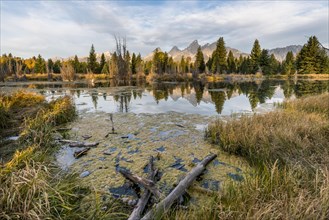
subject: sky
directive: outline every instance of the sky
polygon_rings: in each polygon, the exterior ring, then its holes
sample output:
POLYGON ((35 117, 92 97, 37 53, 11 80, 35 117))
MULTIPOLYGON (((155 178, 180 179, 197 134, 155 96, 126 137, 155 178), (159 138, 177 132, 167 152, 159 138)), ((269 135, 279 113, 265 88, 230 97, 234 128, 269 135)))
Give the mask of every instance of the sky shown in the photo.
POLYGON ((174 45, 184 50, 192 41, 197 40, 201 45, 217 41, 219 37, 223 37, 227 46, 249 53, 255 39, 259 40, 262 48, 269 49, 291 45, 302 45, 306 43, 309 36, 315 35, 325 47, 329 47, 329 1, 297 1, 261 1, 257 0, 249 1, 203 1, 199 0, 179 1, 123 1, 67 1, 63 0, 59 1, 52 0, 44 1, 29 0, 25 1, 10 0, 1 0, 1 6, 1 50, 1 54, 11 53, 15 56, 26 58, 40 54, 46 58, 58 57, 81 56, 87 56, 93 43, 97 53, 115 50, 115 41, 114 36, 125 37, 127 44, 128 50, 145 56, 158 47, 168 52, 174 45))

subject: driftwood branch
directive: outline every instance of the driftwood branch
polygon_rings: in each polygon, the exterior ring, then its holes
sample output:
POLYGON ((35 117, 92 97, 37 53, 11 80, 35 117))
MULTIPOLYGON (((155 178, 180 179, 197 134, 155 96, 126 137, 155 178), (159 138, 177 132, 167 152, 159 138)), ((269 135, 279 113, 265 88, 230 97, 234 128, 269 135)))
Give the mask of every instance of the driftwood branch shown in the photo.
POLYGON ((59 142, 64 143, 68 143, 70 147, 94 147, 99 145, 99 142, 82 142, 70 140, 68 140, 62 139, 64 140, 59 140, 59 142))
MULTIPOLYGON (((130 216, 128 220, 138 220, 141 218, 141 214, 142 214, 151 196, 151 192, 145 188, 145 189, 142 195, 134 209, 130 216)), ((148 178, 149 179, 153 181, 155 181, 155 177, 157 173, 157 170, 154 169, 154 159, 152 155, 150 158, 150 160, 148 166, 149 173, 148 178)))
POLYGON ((134 183, 138 184, 142 186, 148 190, 158 198, 161 198, 161 194, 160 192, 155 185, 154 181, 146 179, 135 174, 133 174, 128 171, 123 169, 119 169, 119 172, 127 179, 133 182, 134 183))
POLYGON ((192 183, 205 169, 208 164, 218 156, 214 154, 211 154, 206 157, 195 167, 190 171, 187 175, 175 188, 167 197, 160 202, 141 219, 143 220, 156 219, 160 219, 164 212, 165 212, 171 207, 175 200, 185 193, 185 191, 192 183))
POLYGON ((83 148, 85 149, 79 150, 74 152, 74 157, 77 159, 84 155, 88 154, 86 153, 90 150, 89 146, 88 148, 83 148))

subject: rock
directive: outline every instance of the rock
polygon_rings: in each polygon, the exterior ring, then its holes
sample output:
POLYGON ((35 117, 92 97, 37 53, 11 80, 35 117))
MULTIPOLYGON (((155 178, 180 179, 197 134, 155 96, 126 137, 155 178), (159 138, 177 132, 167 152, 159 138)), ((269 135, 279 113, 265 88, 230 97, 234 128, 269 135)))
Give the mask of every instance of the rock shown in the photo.
POLYGON ((128 205, 131 206, 135 206, 137 204, 137 200, 134 200, 132 199, 128 201, 128 205))
POLYGON ((84 171, 80 174, 80 178, 83 178, 89 176, 91 174, 90 171, 84 171))

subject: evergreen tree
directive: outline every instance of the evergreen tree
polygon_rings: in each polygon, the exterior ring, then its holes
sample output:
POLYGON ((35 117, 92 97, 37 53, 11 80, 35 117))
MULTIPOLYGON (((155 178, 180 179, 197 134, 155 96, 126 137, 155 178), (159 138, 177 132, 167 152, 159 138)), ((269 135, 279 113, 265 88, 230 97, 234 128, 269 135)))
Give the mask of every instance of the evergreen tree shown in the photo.
POLYGON ((180 65, 179 63, 180 69, 179 67, 180 71, 179 72, 183 74, 184 73, 186 73, 186 68, 187 70, 186 66, 186 62, 184 56, 182 56, 181 58, 180 65))
POLYGON ((36 58, 36 60, 34 68, 34 72, 37 73, 45 73, 46 71, 46 63, 45 61, 39 53, 37 60, 36 58))
POLYGON ((214 73, 225 73, 225 72, 227 69, 227 61, 226 56, 227 52, 225 46, 224 38, 222 37, 221 36, 217 42, 216 48, 212 55, 212 64, 211 71, 214 73))
POLYGON ((98 73, 101 73, 103 69, 105 64, 106 64, 106 61, 104 53, 102 53, 101 56, 100 65, 99 63, 98 73))
POLYGON ((270 57, 268 53, 268 50, 263 49, 259 58, 259 67, 260 67, 262 72, 266 75, 271 74, 270 61, 270 57))
POLYGON ((281 66, 279 61, 275 58, 274 54, 271 54, 270 59, 269 57, 269 62, 270 74, 277 74, 282 72, 281 70, 281 66))
POLYGON ((237 68, 236 67, 236 63, 235 59, 233 55, 233 53, 230 49, 227 60, 228 67, 227 72, 230 73, 235 73, 237 68))
POLYGON ((143 61, 140 53, 139 53, 136 58, 136 69, 137 73, 142 74, 143 72, 143 61))
POLYGON ((78 58, 77 55, 75 55, 73 63, 73 67, 76 74, 77 73, 81 72, 80 69, 80 63, 78 58))
POLYGON ((53 72, 54 63, 53 63, 52 59, 48 59, 47 64, 48 71, 51 73, 53 72))
POLYGON ((137 61, 135 53, 132 54, 131 65, 131 71, 133 75, 137 73, 137 67, 136 69, 137 61))
POLYGON ((251 51, 250 60, 250 67, 251 73, 255 73, 259 70, 260 66, 260 61, 261 53, 262 53, 260 45, 258 40, 256 39, 253 45, 253 47, 251 51))
POLYGON ((318 40, 315 36, 311 36, 308 41, 303 47, 297 56, 296 62, 297 66, 298 73, 305 74, 312 74, 324 73, 328 73, 329 69, 329 59, 324 48, 322 48, 318 40))
POLYGON ((283 62, 283 69, 282 73, 285 74, 290 75, 294 74, 296 70, 295 63, 294 55, 293 55, 292 51, 289 51, 286 55, 286 57, 284 61, 283 62))
POLYGON ((104 63, 106 64, 104 64, 102 69, 101 72, 103 74, 108 74, 109 72, 109 66, 107 62, 104 63))
POLYGON ((201 73, 203 73, 205 70, 205 66, 204 57, 200 46, 199 46, 197 51, 195 63, 194 65, 195 65, 196 74, 201 73))
POLYGON ((88 66, 88 68, 91 72, 96 73, 97 67, 98 62, 97 64, 97 62, 96 55, 93 43, 90 50, 89 56, 87 60, 88 66))
POLYGON ((61 64, 60 60, 56 60, 58 61, 55 61, 53 68, 53 72, 56 73, 60 73, 61 64))

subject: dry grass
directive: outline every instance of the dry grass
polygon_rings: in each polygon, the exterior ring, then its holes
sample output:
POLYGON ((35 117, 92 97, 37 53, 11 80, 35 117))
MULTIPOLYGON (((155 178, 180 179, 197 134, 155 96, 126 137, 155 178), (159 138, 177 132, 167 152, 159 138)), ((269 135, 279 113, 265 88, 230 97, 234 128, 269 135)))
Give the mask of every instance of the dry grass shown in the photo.
MULTIPOLYGON (((59 174, 57 168, 50 165, 53 158, 51 154, 54 145, 51 134, 55 126, 71 121, 76 115, 74 105, 70 97, 62 97, 50 103, 44 103, 43 108, 39 109, 35 117, 30 117, 25 119, 25 127, 22 133, 20 142, 22 150, 16 152, 10 161, 0 167, 0 219, 126 219, 128 215, 124 214, 127 207, 110 199, 103 201, 104 193, 100 193, 88 188, 81 188, 75 175, 64 176, 59 174)), ((8 101, 6 105, 17 108, 25 106, 26 99, 30 100, 40 100, 38 94, 33 99, 29 96, 20 96, 14 95, 8 96, 8 100, 15 100, 13 97, 20 97, 24 100, 17 100, 12 103, 8 101)), ((32 102, 37 105, 37 101, 32 102)), ((31 108, 36 107, 31 104, 31 108)))
POLYGON ((75 75, 75 71, 72 64, 68 63, 63 63, 61 68, 60 69, 61 76, 63 81, 74 81, 76 76, 75 75))
POLYGON ((5 107, 1 101, 0 104, 0 130, 3 129, 4 129, 10 126, 10 116, 6 108, 5 107))
POLYGON ((329 120, 328 116, 329 94, 323 94, 317 96, 305 98, 282 104, 283 110, 262 115, 246 116, 233 119, 226 123, 219 120, 209 126, 206 136, 212 142, 218 145, 225 151, 246 158, 255 169, 255 173, 249 176, 241 183, 228 183, 225 187, 216 208, 220 219, 329 219, 329 120))

